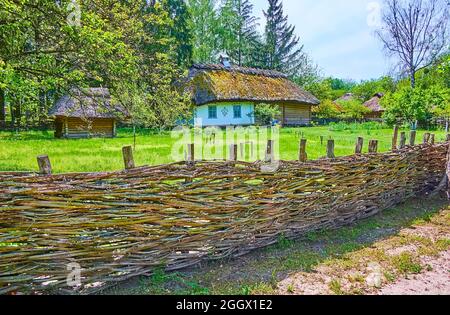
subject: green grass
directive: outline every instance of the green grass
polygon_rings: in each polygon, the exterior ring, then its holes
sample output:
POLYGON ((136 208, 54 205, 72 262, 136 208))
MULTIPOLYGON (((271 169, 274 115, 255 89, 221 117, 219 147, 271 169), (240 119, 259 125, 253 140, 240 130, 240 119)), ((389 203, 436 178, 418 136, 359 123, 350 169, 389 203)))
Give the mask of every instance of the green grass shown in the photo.
MULTIPOLYGON (((115 171, 123 168, 121 149, 124 146, 133 144, 133 135, 129 129, 119 129, 118 137, 114 139, 54 139, 52 131, 34 131, 17 133, 13 132, 0 132, 0 171, 30 171, 37 170, 36 156, 44 154, 49 155, 55 173, 72 172, 115 171)), ((337 125, 326 127, 298 128, 290 128, 282 129, 280 135, 280 154, 282 160, 296 160, 298 156, 298 147, 299 139, 302 135, 308 140, 307 147, 308 159, 317 159, 326 155, 326 143, 329 138, 335 139, 335 152, 337 156, 344 156, 353 154, 356 140, 360 135, 365 138, 365 152, 370 139, 379 139, 379 151, 384 152, 389 150, 391 146, 392 129, 381 129, 376 125, 355 125, 337 125), (323 137, 323 142, 321 145, 321 137, 323 137)), ((172 147, 178 140, 171 137, 170 132, 156 133, 146 130, 139 130, 137 138, 136 149, 134 156, 136 165, 156 165, 174 162, 171 156, 172 147)), ((435 132, 437 141, 443 141, 445 137, 444 131, 435 132)), ((421 142, 423 135, 426 131, 418 131, 417 142, 421 142)), ((265 143, 261 142, 259 145, 264 151, 265 143)), ((247 156, 249 153, 249 148, 247 148, 247 156)))

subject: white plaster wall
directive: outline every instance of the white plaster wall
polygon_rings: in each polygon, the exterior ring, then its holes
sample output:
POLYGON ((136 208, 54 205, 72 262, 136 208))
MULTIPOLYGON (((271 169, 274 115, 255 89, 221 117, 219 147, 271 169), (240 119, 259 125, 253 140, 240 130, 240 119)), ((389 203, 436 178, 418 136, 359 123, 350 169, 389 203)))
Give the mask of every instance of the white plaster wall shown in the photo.
POLYGON ((225 103, 214 103, 197 107, 195 111, 195 125, 198 126, 208 127, 209 126, 237 126, 254 125, 255 121, 254 114, 254 104, 246 102, 229 102, 225 103), (217 119, 208 119, 208 106, 217 106, 217 119), (242 113, 241 118, 234 118, 233 106, 240 105, 242 109, 242 113))

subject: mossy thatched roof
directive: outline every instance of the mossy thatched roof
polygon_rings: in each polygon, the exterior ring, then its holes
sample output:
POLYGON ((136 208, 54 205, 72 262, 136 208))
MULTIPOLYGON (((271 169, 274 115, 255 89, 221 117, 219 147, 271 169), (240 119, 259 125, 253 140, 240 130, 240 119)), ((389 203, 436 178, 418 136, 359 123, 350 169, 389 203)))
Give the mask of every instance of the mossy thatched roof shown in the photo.
POLYGON ((125 110, 120 106, 116 104, 112 106, 111 96, 107 88, 75 88, 70 90, 68 94, 60 98, 55 104, 49 113, 52 116, 58 116, 82 118, 116 118, 126 116, 125 110))
POLYGON ((384 95, 381 93, 376 93, 372 98, 363 104, 363 105, 371 110, 373 111, 371 112, 381 112, 385 110, 382 108, 380 103, 381 99, 384 95))
POLYGON ((190 71, 188 81, 189 90, 192 94, 194 103, 198 106, 214 102, 239 101, 249 101, 261 103, 292 103, 316 105, 320 103, 318 99, 310 93, 304 90, 294 83, 289 80, 287 76, 279 72, 275 71, 247 68, 234 66, 227 68, 222 65, 202 65, 193 65, 190 71))

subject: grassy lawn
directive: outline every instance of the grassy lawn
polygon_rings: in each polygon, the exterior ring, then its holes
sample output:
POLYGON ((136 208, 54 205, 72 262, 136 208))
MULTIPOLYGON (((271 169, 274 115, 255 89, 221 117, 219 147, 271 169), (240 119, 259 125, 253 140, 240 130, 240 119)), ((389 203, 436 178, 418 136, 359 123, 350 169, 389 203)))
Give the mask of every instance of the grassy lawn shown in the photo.
MULTIPOLYGON (((85 172, 121 170, 123 166, 121 151, 122 146, 133 144, 133 136, 131 131, 127 129, 120 129, 116 139, 78 139, 74 140, 60 139, 54 139, 53 132, 34 131, 17 133, 13 132, 0 132, 0 171, 26 171, 37 170, 36 156, 43 154, 49 155, 55 172, 85 172)), ((294 160, 298 158, 298 145, 301 135, 308 139, 307 150, 309 160, 326 156, 326 142, 331 136, 335 141, 335 151, 337 156, 353 155, 356 140, 359 135, 365 138, 364 148, 367 152, 368 141, 372 139, 379 140, 379 152, 387 151, 391 148, 392 129, 367 129, 361 125, 355 125, 347 130, 327 127, 293 128, 282 129, 280 133, 280 149, 281 159, 288 160, 294 160), (324 140, 321 145, 321 136, 324 140)), ((174 162, 171 156, 172 147, 178 139, 171 137, 169 132, 153 133, 147 130, 142 130, 138 132, 134 157, 137 165, 155 165, 174 162)), ((437 141, 443 141, 445 137, 444 131, 435 132, 437 141)), ((426 131, 418 131, 417 139, 418 143, 422 141, 423 135, 426 131)), ((260 142, 260 149, 266 145, 260 142)))
POLYGON ((311 287, 315 294, 376 294, 378 289, 367 285, 368 265, 375 263, 381 267, 383 287, 395 282, 430 270, 430 266, 421 262, 422 257, 435 257, 450 249, 450 213, 447 200, 437 197, 430 199, 413 199, 403 204, 383 212, 376 216, 337 230, 310 233, 298 241, 292 241, 280 238, 278 244, 257 251, 237 259, 228 259, 204 263, 198 266, 177 272, 167 273, 159 269, 150 277, 136 278, 105 290, 102 294, 135 294, 139 295, 154 294, 192 295, 225 294, 302 294, 296 290, 311 287))

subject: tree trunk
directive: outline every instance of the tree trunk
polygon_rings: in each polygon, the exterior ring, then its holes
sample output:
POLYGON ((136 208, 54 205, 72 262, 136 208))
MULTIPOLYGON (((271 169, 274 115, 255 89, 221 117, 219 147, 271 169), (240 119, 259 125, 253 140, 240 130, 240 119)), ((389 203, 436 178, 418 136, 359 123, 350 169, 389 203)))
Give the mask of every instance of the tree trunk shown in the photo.
POLYGON ((416 85, 415 72, 416 71, 411 71, 410 79, 411 83, 411 87, 414 89, 416 85))
POLYGON ((6 124, 6 98, 5 91, 2 89, 0 89, 0 127, 4 127, 6 124))

